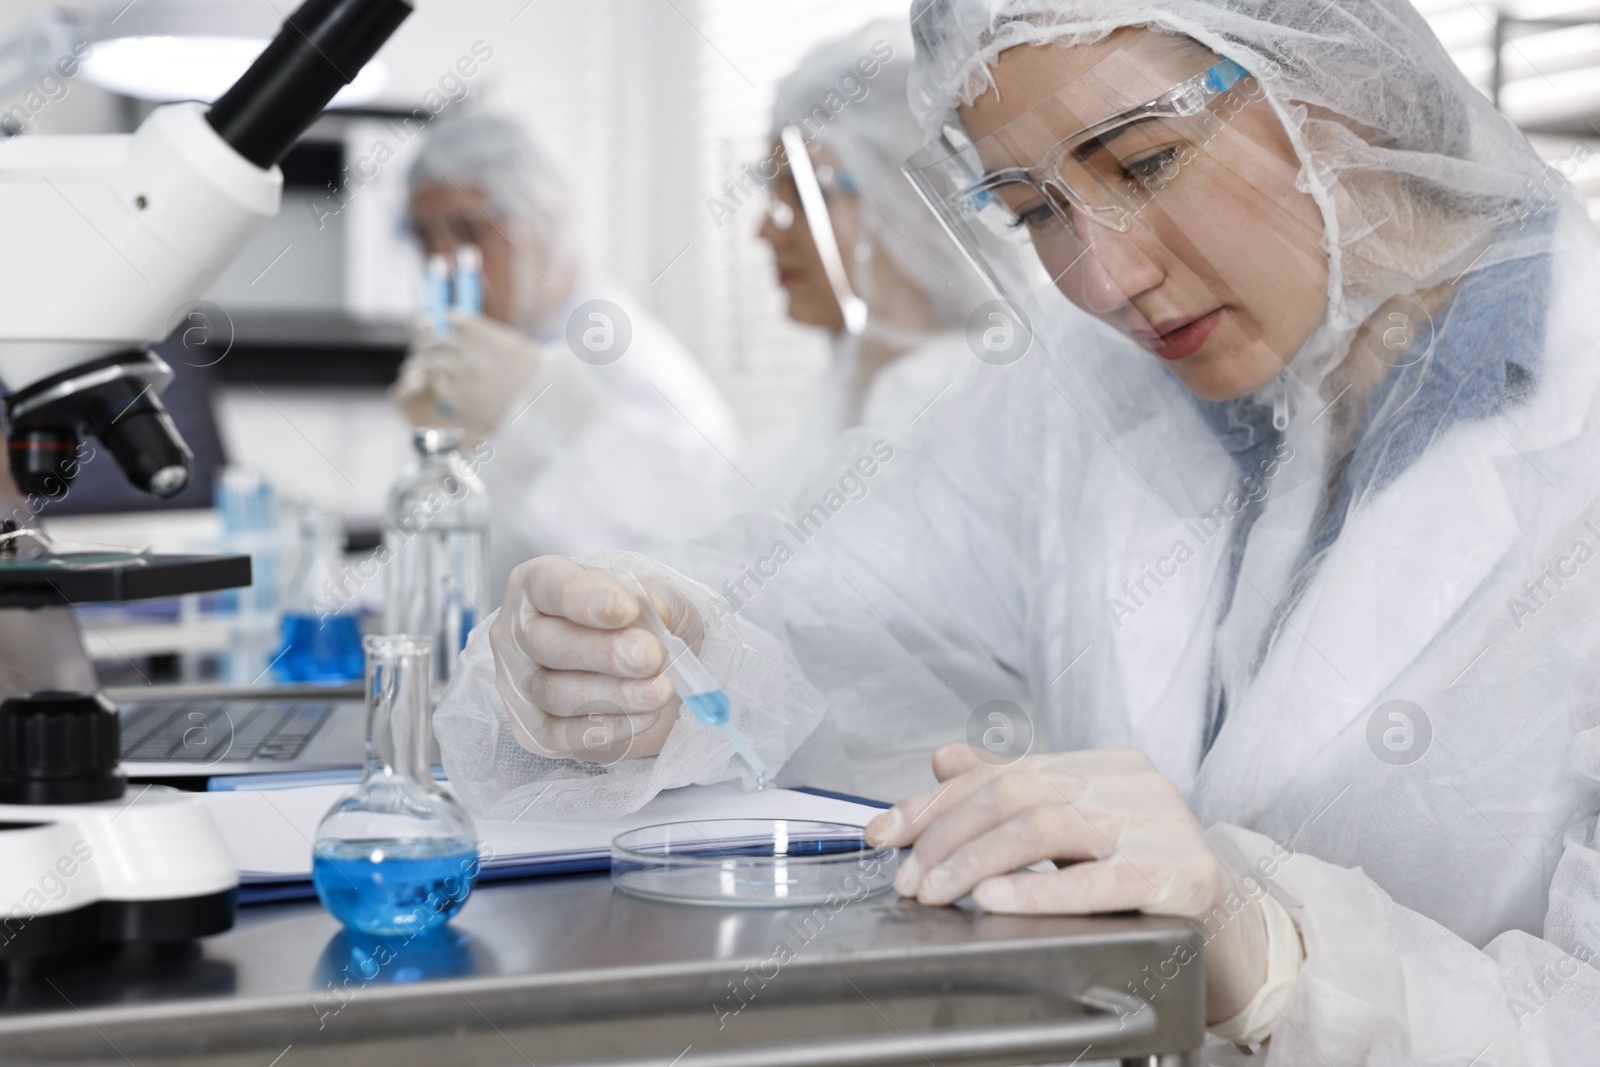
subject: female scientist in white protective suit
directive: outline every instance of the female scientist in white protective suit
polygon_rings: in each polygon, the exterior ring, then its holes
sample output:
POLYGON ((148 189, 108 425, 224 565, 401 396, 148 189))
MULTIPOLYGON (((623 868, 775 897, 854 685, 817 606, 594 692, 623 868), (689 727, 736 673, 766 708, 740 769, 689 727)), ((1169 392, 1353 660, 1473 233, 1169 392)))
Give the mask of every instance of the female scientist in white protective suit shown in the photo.
MULTIPOLYGON (((1042 350, 981 385, 977 405, 935 414, 923 460, 878 489, 735 613, 713 590, 736 561, 686 551, 673 569, 633 557, 601 561, 649 573, 651 592, 731 693, 737 721, 769 760, 804 760, 820 722, 872 717, 864 693, 918 692, 890 709, 907 734, 998 698, 1016 701, 1034 726, 1034 756, 996 759, 981 746, 946 746, 934 760, 942 785, 906 799, 868 828, 876 840, 913 846, 896 885, 932 905, 970 893, 989 911, 1077 913, 1131 908, 1189 917, 1204 931, 1208 1024, 1231 1042, 1268 1042, 1254 1060, 1222 1040, 1207 1046, 1208 1061, 1280 1064, 1591 1064, 1600 1045, 1600 689, 1600 561, 1600 343, 1593 328, 1600 246, 1581 205, 1462 76, 1405 0, 922 1, 913 13, 920 45, 913 99, 937 140, 913 165, 918 185, 1035 319, 1042 350), (1074 862, 1053 873, 1011 873, 1042 858, 1074 862)), ((635 803, 655 789, 738 774, 728 744, 679 712, 632 602, 608 576, 567 559, 539 559, 518 570, 501 616, 474 635, 439 724, 452 781, 480 808, 527 803, 550 814, 635 803), (562 726, 598 698, 627 708, 624 752, 586 752, 562 726)))
POLYGON ((834 473, 881 439, 904 443, 934 403, 948 403, 971 382, 978 363, 962 331, 968 315, 990 296, 958 248, 948 241, 936 216, 909 191, 900 166, 925 140, 905 98, 914 49, 905 20, 882 19, 814 48, 777 87, 770 150, 749 172, 770 183, 771 204, 759 234, 770 245, 791 320, 829 331, 833 358, 822 384, 802 411, 798 428, 758 447, 745 468, 757 490, 742 495, 745 506, 809 506, 834 473), (803 146, 797 167, 788 157, 803 146))
POLYGON ((483 259, 483 316, 457 317, 444 338, 424 330, 402 368, 394 395, 417 425, 456 425, 489 442, 495 454, 480 470, 494 505, 492 587, 497 595, 511 566, 541 552, 583 552, 692 537, 710 528, 699 500, 724 482, 724 470, 738 457, 739 441, 733 416, 698 363, 652 315, 589 270, 581 253, 577 202, 553 164, 511 119, 480 113, 446 121, 425 142, 409 173, 411 222, 428 254, 448 255, 461 245, 476 245, 483 259), (599 351, 587 342, 592 336, 610 343, 599 351))

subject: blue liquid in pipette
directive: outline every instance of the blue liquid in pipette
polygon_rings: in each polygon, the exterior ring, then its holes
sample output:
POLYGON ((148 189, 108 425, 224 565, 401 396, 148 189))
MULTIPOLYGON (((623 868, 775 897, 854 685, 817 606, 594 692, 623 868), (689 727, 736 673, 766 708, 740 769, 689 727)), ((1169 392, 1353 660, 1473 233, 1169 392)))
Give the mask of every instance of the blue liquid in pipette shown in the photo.
POLYGON ((748 747, 748 743, 740 732, 729 723, 731 706, 728 696, 720 689, 685 696, 682 698, 698 721, 723 729, 735 743, 757 773, 756 788, 762 791, 765 787, 765 771, 748 747))
POLYGON ((316 615, 287 613, 282 618, 280 655, 272 667, 278 681, 331 684, 361 679, 365 669, 359 620, 352 614, 336 614, 323 618, 316 615))
POLYGON ((721 689, 687 696, 683 699, 697 719, 704 724, 722 727, 730 720, 730 700, 721 689))
POLYGON ((458 913, 471 891, 479 863, 475 843, 455 839, 376 839, 320 842, 313 852, 312 881, 324 906, 347 927, 368 934, 394 934, 422 932, 443 925, 458 913))

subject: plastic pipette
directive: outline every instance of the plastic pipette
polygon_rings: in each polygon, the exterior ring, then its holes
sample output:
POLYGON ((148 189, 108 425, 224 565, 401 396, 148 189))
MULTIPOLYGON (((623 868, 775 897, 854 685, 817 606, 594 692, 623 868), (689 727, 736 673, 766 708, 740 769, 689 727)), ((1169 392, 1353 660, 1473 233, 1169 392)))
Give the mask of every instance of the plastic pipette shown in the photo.
POLYGON ((460 315, 471 316, 479 314, 482 308, 481 285, 481 253, 475 245, 461 245, 455 253, 454 294, 454 308, 460 315))
POLYGON ((726 694, 687 645, 668 629, 636 576, 629 572, 615 571, 611 572, 640 602, 640 623, 663 643, 668 658, 664 670, 682 700, 700 722, 720 728, 747 762, 757 777, 757 789, 764 789, 766 766, 731 720, 731 704, 726 694))
POLYGON ((451 274, 449 260, 443 254, 435 254, 428 257, 426 270, 427 274, 427 312, 429 325, 435 336, 442 337, 448 336, 451 330, 449 318, 451 274))

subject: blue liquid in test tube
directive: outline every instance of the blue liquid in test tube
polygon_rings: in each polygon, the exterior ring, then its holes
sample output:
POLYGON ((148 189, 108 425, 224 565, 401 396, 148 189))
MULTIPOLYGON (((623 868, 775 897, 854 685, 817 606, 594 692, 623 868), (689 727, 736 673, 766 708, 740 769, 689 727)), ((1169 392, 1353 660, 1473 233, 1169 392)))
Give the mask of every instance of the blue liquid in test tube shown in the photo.
POLYGON ((667 628, 638 579, 630 572, 612 571, 613 575, 639 600, 642 625, 663 642, 667 656, 665 671, 679 696, 699 722, 720 728, 756 774, 757 789, 765 789, 766 764, 731 720, 731 705, 728 697, 687 645, 667 628))
POLYGON ((430 328, 436 337, 447 337, 451 331, 449 316, 451 297, 451 282, 449 261, 443 255, 435 254, 427 258, 427 315, 430 328))
POLYGON ((479 314, 482 308, 481 271, 481 253, 477 247, 469 244, 459 247, 455 254, 454 295, 454 309, 463 316, 473 316, 479 314))

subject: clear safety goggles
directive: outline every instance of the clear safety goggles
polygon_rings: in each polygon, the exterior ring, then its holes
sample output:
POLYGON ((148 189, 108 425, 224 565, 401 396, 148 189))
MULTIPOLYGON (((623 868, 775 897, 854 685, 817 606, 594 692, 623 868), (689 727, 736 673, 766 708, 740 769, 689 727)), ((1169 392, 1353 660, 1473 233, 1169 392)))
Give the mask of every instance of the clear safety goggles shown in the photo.
POLYGON ((1200 113, 1249 74, 1239 64, 1225 58, 1202 73, 1175 86, 1153 99, 1089 126, 1055 143, 1036 167, 1006 167, 983 176, 958 194, 969 212, 996 198, 1016 217, 1014 223, 1037 228, 1051 220, 1073 226, 1071 207, 1088 220, 1124 233, 1139 209, 1149 202, 1162 181, 1172 175, 1190 131, 1178 122, 1200 113))
POLYGON ((914 155, 903 170, 961 247, 1001 294, 1015 299, 1050 285, 1069 291, 1064 281, 1092 255, 1096 232, 1127 234, 1141 218, 1171 224, 1181 206, 1190 206, 1229 180, 1227 125, 1249 98, 1242 84, 1250 75, 1239 63, 1220 57, 1202 71, 1174 85, 1159 87, 1124 54, 1117 53, 977 143, 955 128, 914 155))

